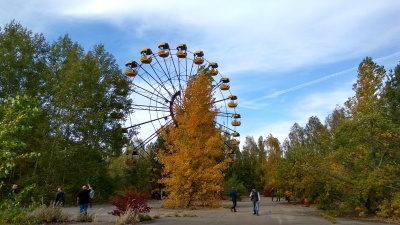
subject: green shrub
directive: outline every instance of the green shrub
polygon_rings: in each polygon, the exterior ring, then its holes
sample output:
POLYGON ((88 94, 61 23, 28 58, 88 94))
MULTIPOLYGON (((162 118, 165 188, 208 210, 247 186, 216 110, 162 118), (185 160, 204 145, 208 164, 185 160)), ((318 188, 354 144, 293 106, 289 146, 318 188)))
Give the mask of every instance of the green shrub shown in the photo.
POLYGON ((31 214, 38 207, 38 203, 35 202, 34 199, 31 199, 31 203, 25 206, 21 203, 21 199, 30 199, 26 197, 31 193, 35 186, 36 185, 31 185, 22 190, 20 193, 15 196, 15 200, 9 199, 5 199, 0 202, 0 224, 28 224, 32 223, 33 218, 31 214))
POLYGON ((242 196, 248 196, 249 193, 245 186, 244 186, 242 181, 240 181, 237 177, 235 173, 234 175, 225 182, 224 191, 224 192, 228 199, 230 198, 229 193, 232 187, 235 187, 237 195, 237 201, 241 201, 242 200, 242 196))
POLYGON ((86 215, 82 214, 84 213, 79 213, 77 216, 77 222, 93 222, 95 217, 95 213, 89 213, 86 215))
POLYGON ((140 214, 139 213, 138 218, 140 222, 147 221, 151 221, 153 218, 147 214, 140 214))
POLYGON ((382 204, 379 207, 379 211, 378 209, 377 215, 381 217, 388 218, 395 220, 400 220, 400 193, 398 192, 397 194, 396 192, 390 200, 384 200, 382 204))

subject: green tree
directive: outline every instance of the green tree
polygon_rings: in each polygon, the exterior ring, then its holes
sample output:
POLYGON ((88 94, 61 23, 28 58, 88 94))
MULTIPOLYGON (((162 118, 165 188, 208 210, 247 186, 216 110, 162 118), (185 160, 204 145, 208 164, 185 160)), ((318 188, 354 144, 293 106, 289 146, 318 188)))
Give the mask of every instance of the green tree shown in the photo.
POLYGON ((131 84, 121 72, 112 55, 106 51, 103 45, 97 45, 87 52, 78 44, 73 42, 67 35, 61 37, 51 45, 46 42, 42 34, 35 34, 13 21, 0 30, 0 99, 4 100, 7 96, 26 95, 32 97, 38 97, 43 112, 37 120, 29 134, 22 133, 18 136, 27 146, 24 151, 41 153, 41 157, 32 164, 20 164, 15 167, 10 179, 22 184, 38 183, 36 195, 49 200, 54 197, 52 191, 58 186, 63 186, 67 194, 77 192, 82 184, 89 182, 98 190, 98 199, 104 194, 105 199, 112 188, 101 184, 110 183, 107 168, 111 159, 120 155, 124 146, 128 143, 120 127, 126 119, 126 115, 131 111, 129 96, 131 84))
POLYGON ((65 186, 66 192, 77 192, 82 184, 90 182, 98 191, 98 200, 102 197, 101 193, 105 193, 104 198, 108 197, 107 193, 111 192, 111 187, 103 184, 108 183, 107 168, 110 160, 122 154, 122 149, 126 141, 123 137, 122 131, 119 127, 125 118, 116 117, 112 115, 125 115, 129 111, 130 101, 126 98, 129 91, 129 83, 116 64, 113 56, 105 51, 104 45, 98 45, 86 53, 81 46, 74 42, 66 35, 51 45, 49 57, 49 69, 51 73, 46 75, 46 79, 44 98, 44 107, 49 118, 49 125, 47 129, 48 137, 45 141, 48 147, 43 150, 43 160, 38 162, 43 170, 41 174, 43 185, 48 184, 52 185, 57 184, 65 186), (123 96, 114 90, 123 90, 123 96))
POLYGON ((260 150, 259 145, 255 141, 253 137, 247 136, 242 150, 240 160, 241 166, 238 178, 243 180, 244 185, 249 191, 253 188, 255 188, 261 192, 264 188, 265 184, 265 179, 264 181, 265 174, 262 174, 263 171, 262 166, 262 162, 266 162, 266 155, 264 149, 260 150))
POLYGON ((395 67, 394 71, 390 71, 387 76, 387 80, 384 87, 383 96, 385 100, 386 105, 385 109, 386 113, 390 119, 395 125, 398 130, 400 127, 400 64, 399 64, 395 67))
POLYGON ((9 96, 14 96, 18 94, 32 96, 38 96, 38 95, 43 87, 43 79, 42 74, 46 72, 46 58, 49 47, 42 34, 34 34, 15 21, 12 21, 2 29, 0 26, 0 101, 2 101, 9 96))
POLYGON ((42 112, 38 101, 25 95, 21 96, 17 95, 18 96, 6 98, 0 106, 0 182, 0 188, 4 185, 4 181, 10 181, 10 183, 16 183, 15 176, 11 176, 15 173, 15 168, 25 164, 32 165, 39 155, 37 152, 27 151, 27 145, 21 137, 30 132, 40 116, 42 112))
POLYGON ((347 111, 352 118, 346 124, 343 128, 347 130, 350 137, 345 145, 341 148, 340 157, 343 167, 349 177, 346 179, 352 181, 352 185, 347 185, 348 191, 345 203, 351 208, 357 205, 361 205, 371 212, 375 212, 378 206, 387 193, 385 177, 391 177, 387 170, 393 167, 387 164, 390 160, 387 149, 384 144, 387 138, 386 133, 393 133, 390 121, 385 118, 383 111, 385 103, 382 98, 383 84, 383 79, 385 75, 385 71, 383 67, 378 65, 371 60, 373 59, 366 57, 359 66, 357 82, 352 86, 355 92, 355 96, 349 99, 345 104, 347 111))

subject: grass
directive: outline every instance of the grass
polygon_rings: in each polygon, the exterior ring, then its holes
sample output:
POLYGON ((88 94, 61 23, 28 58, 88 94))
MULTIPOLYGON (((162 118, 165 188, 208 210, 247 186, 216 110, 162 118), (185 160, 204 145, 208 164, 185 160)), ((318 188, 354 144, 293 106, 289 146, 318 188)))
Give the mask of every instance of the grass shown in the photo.
POLYGON ((328 220, 334 224, 338 223, 337 222, 335 217, 327 213, 323 213, 319 214, 325 219, 328 220))

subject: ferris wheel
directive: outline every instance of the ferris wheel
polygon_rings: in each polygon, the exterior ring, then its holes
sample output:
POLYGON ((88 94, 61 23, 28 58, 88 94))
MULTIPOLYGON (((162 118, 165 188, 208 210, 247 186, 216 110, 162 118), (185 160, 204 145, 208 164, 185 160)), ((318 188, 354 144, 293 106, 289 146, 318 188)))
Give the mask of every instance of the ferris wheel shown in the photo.
MULTIPOLYGON (((218 64, 215 62, 208 62, 204 57, 203 51, 199 51, 190 52, 187 48, 186 44, 179 44, 174 48, 170 48, 169 44, 165 42, 161 42, 158 46, 158 50, 155 54, 150 48, 141 48, 139 61, 129 60, 125 63, 126 68, 125 74, 133 80, 132 107, 133 112, 128 118, 126 123, 127 135, 130 143, 125 154, 130 155, 137 154, 137 151, 156 138, 160 133, 162 128, 174 122, 174 105, 182 105, 182 98, 189 80, 193 76, 197 74, 200 69, 206 69, 212 74, 213 95, 218 111, 215 121, 216 126, 222 127, 224 134, 229 136, 229 145, 238 145, 240 135, 235 128, 241 125, 241 118, 240 114, 236 113, 237 101, 237 96, 230 92, 229 78, 222 76, 218 70, 218 64)), ((230 163, 233 162, 234 150, 229 150, 225 152, 227 155, 226 162, 230 163)))

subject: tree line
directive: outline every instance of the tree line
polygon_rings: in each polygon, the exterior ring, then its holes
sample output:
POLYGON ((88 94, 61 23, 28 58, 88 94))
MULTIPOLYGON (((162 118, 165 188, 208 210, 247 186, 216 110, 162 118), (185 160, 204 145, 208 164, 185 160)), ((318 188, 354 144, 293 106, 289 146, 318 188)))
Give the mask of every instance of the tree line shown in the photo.
POLYGON ((312 202, 317 203, 319 208, 328 210, 347 211, 361 210, 385 217, 399 218, 400 200, 400 128, 400 63, 392 70, 386 71, 383 66, 376 64, 370 57, 366 57, 359 65, 356 83, 353 86, 354 96, 350 96, 343 106, 337 106, 325 119, 324 123, 318 118, 314 116, 310 117, 307 124, 302 128, 297 122, 292 126, 287 138, 281 143, 271 134, 265 138, 261 137, 256 141, 251 137, 247 137, 242 150, 238 155, 230 170, 230 176, 243 183, 247 190, 253 185, 261 190, 267 190, 273 186, 285 192, 294 200, 308 199, 312 202))

